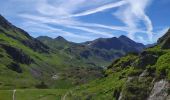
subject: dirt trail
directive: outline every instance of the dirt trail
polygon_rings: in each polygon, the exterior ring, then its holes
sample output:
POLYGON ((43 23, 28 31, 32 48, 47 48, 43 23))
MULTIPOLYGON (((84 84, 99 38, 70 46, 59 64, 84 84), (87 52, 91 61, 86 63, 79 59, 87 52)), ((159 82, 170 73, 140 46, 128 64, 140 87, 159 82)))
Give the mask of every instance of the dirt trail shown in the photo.
POLYGON ((67 95, 73 91, 68 91, 62 98, 61 100, 66 100, 67 95))
POLYGON ((15 96, 16 90, 13 90, 13 99, 11 100, 15 100, 15 96))

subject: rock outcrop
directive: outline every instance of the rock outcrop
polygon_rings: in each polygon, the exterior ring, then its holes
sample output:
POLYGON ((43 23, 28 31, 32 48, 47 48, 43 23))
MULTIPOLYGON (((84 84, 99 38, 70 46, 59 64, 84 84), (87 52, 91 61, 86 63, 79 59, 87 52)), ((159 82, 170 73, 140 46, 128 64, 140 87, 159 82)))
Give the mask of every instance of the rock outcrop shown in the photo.
POLYGON ((10 69, 13 71, 17 72, 18 73, 22 73, 23 72, 21 67, 18 65, 20 64, 12 63, 6 67, 10 69))
POLYGON ((151 53, 152 52, 143 51, 145 52, 142 52, 139 58, 139 62, 138 60, 136 67, 145 68, 146 68, 147 65, 154 65, 159 57, 159 55, 151 53))
POLYGON ((26 64, 28 65, 32 63, 33 61, 33 59, 32 59, 20 49, 15 48, 11 46, 0 44, 1 47, 5 49, 7 53, 11 56, 13 60, 19 63, 26 64))
POLYGON ((154 86, 150 95, 148 99, 146 100, 169 100, 168 97, 169 96, 168 91, 170 89, 170 85, 169 82, 163 79, 157 82, 155 82, 154 86))

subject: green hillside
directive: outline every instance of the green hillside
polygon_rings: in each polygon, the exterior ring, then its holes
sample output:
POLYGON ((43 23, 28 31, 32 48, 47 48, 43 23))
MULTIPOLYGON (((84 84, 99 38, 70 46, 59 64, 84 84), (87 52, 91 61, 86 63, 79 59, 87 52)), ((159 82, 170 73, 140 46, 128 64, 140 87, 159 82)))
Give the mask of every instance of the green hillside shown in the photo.
POLYGON ((15 89, 17 90, 15 96, 16 100, 87 100, 155 100, 170 100, 170 83, 169 85, 170 77, 170 30, 161 38, 158 41, 157 45, 146 49, 140 53, 129 53, 137 50, 137 51, 142 49, 143 45, 130 40, 126 37, 122 36, 120 38, 100 39, 79 44, 70 42, 61 37, 54 39, 47 37, 40 37, 36 39, 32 37, 25 31, 16 27, 10 23, 4 18, 0 15, 0 91, 0 100, 11 100, 15 89), (121 45, 114 44, 115 49, 112 45, 107 44, 110 42, 114 42, 117 41, 123 45, 119 46, 121 45), (107 68, 102 66, 107 66, 111 62, 111 58, 115 60, 107 68), (127 50, 128 47, 132 50, 127 50), (120 48, 124 48, 121 51, 120 48), (102 45, 98 45, 101 43, 102 45), (120 56, 124 56, 120 58, 120 56))
POLYGON ((119 59, 113 61, 113 63, 109 66, 105 72, 105 78, 98 79, 85 85, 80 86, 75 89, 71 90, 67 96, 67 98, 69 98, 72 100, 125 100, 148 100, 146 99, 153 100, 169 100, 170 94, 170 89, 169 85, 170 77, 170 41, 169 43, 170 35, 170 29, 163 37, 159 39, 158 43, 159 44, 155 46, 147 49, 140 54, 139 55, 134 53, 129 54, 119 59))
POLYGON ((57 49, 54 50, 40 42, 39 40, 35 39, 28 34, 28 33, 23 30, 16 27, 10 23, 4 18, 1 15, 0 20, 0 75, 0 89, 4 89, 25 88, 67 88, 71 87, 75 85, 84 83, 102 76, 101 73, 101 69, 96 66, 87 63, 81 60, 78 60, 57 49), (74 73, 70 72, 74 71, 74 73))

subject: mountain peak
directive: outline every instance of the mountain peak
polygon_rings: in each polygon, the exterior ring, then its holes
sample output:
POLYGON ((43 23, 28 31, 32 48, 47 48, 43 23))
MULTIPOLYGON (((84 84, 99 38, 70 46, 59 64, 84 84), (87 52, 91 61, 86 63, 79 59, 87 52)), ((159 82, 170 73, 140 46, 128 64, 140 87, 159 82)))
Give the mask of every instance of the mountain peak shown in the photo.
POLYGON ((168 32, 170 32, 170 28, 169 27, 168 32))
POLYGON ((64 37, 60 36, 59 35, 56 39, 55 37, 55 40, 63 41, 67 41, 64 37))
POLYGON ((3 19, 5 19, 0 13, 0 20, 3 19))
POLYGON ((170 49, 170 43, 169 45, 170 41, 170 29, 165 33, 167 34, 163 35, 160 39, 159 37, 158 44, 161 44, 161 48, 164 49, 170 49))
POLYGON ((129 38, 127 36, 123 35, 122 35, 118 38, 129 38))
POLYGON ((128 41, 134 41, 132 40, 128 37, 124 35, 122 35, 118 38, 121 40, 128 41))
POLYGON ((13 28, 14 26, 9 22, 1 15, 0 16, 0 25, 1 27, 9 29, 9 28, 13 28))
POLYGON ((68 42, 64 37, 60 36, 59 36, 54 39, 55 40, 57 41, 68 42))
POLYGON ((165 35, 163 35, 160 39, 159 37, 158 43, 162 43, 164 41, 168 39, 166 38, 170 38, 170 28, 169 28, 165 35))
POLYGON ((139 52, 143 50, 144 46, 143 44, 139 43, 136 42, 132 40, 126 36, 123 35, 118 38, 116 37, 108 38, 100 38, 93 41, 87 43, 88 46, 97 48, 101 49, 112 50, 124 50, 126 52, 132 51, 137 52, 139 52))
POLYGON ((41 40, 39 39, 53 39, 51 37, 45 36, 40 36, 35 39, 41 40))

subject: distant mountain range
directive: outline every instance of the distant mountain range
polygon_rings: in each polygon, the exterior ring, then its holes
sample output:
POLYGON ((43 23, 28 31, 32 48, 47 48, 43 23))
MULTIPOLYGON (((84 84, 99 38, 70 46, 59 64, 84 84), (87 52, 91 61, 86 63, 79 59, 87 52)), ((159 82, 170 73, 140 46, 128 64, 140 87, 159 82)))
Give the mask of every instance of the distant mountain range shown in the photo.
POLYGON ((76 43, 70 42, 60 36, 54 39, 44 36, 36 38, 31 37, 28 33, 21 29, 13 25, 9 22, 2 16, 0 16, 0 73, 4 73, 0 75, 0 89, 21 88, 39 87, 43 83, 49 87, 53 87, 58 88, 56 87, 64 88, 71 87, 78 84, 86 83, 99 77, 103 76, 103 72, 101 67, 106 66, 114 59, 118 58, 130 52, 141 52, 145 47, 143 44, 137 43, 125 36, 121 36, 118 38, 115 37, 111 38, 100 38, 93 41, 82 43, 76 43), (57 76, 57 79, 53 79, 53 76, 57 76))
POLYGON ((118 38, 117 37, 109 38, 100 38, 95 40, 82 43, 75 43, 67 41, 67 40, 60 36, 54 39, 51 38, 46 36, 41 36, 37 38, 40 41, 45 44, 54 49, 61 49, 66 51, 70 51, 71 54, 75 54, 80 55, 82 56, 80 57, 89 58, 92 56, 96 56, 97 58, 101 58, 107 60, 112 60, 126 54, 130 52, 134 52, 138 53, 142 51, 145 47, 146 46, 141 43, 137 43, 134 41, 123 35, 118 38), (71 52, 72 51, 74 52, 71 52))

